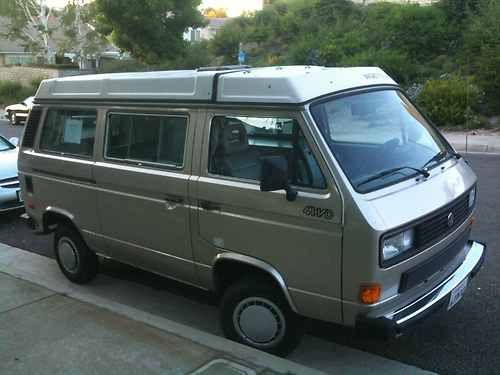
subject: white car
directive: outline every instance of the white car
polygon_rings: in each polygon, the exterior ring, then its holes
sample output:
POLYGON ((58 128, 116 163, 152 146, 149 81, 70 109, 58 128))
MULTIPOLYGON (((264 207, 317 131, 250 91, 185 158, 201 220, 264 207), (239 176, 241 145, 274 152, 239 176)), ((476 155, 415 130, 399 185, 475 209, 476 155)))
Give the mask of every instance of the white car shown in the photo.
POLYGON ((9 141, 0 135, 0 212, 14 210, 23 207, 23 201, 20 189, 17 166, 18 150, 17 146, 18 138, 11 138, 9 141))
POLYGON ((29 113, 33 105, 34 96, 30 96, 20 103, 11 105, 5 108, 5 112, 4 114, 7 119, 9 119, 11 125, 17 125, 22 121, 26 121, 29 113))

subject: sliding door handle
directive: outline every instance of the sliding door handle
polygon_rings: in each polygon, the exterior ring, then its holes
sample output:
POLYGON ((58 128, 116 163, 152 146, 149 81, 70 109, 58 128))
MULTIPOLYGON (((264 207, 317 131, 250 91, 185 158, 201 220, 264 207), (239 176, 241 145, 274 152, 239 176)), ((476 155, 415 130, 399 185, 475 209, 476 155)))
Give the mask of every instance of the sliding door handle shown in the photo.
POLYGON ((212 211, 216 210, 220 210, 220 205, 217 203, 209 201, 204 200, 200 200, 199 203, 199 207, 203 208, 201 209, 212 211))

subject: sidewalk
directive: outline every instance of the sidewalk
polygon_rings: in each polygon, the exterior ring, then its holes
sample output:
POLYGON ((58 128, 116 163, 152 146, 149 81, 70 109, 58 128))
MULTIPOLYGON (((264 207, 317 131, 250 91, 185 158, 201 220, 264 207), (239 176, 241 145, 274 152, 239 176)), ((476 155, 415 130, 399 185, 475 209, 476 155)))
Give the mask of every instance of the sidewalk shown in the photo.
POLYGON ((215 359, 229 360, 247 368, 227 369, 228 363, 215 362, 217 368, 211 372, 203 370, 199 374, 243 375, 248 374, 345 374, 428 375, 432 373, 402 363, 309 336, 288 360, 280 358, 234 343, 212 333, 216 321, 216 309, 209 309, 188 299, 102 274, 92 283, 86 286, 73 285, 63 277, 54 260, 5 245, 0 243, 0 374, 7 374, 121 374, 187 374, 215 359), (306 367, 313 366, 325 372, 306 367))
MULTIPOLYGON (((148 325, 128 318, 88 303, 82 302, 0 272, 0 370, 2 374, 116 374, 183 374, 268 375, 279 373, 258 365, 249 363, 234 357, 229 353, 221 352, 148 325)), ((303 374, 316 372, 290 363, 290 369, 303 374)), ((279 362, 288 362, 280 359, 279 362)))
MULTIPOLYGON (((216 359, 230 360, 229 367, 233 359, 228 355, 178 337, 87 303, 81 302, 28 282, 0 273, 0 367, 0 372, 5 375, 10 374, 158 374, 182 374, 189 373, 216 359)), ((243 372, 227 369, 226 374, 252 374, 263 373, 263 369, 256 366, 246 366, 247 370, 243 372)), ((205 374, 214 374, 221 373, 214 369, 199 372, 205 374)), ((214 363, 219 366, 229 366, 225 363, 214 363)))
POLYGON ((467 151, 468 152, 495 153, 500 154, 500 132, 495 132, 478 130, 474 132, 445 132, 443 133, 446 138, 457 151, 462 153, 467 151))
POLYGON ((250 375, 297 374, 323 374, 318 371, 240 345, 215 336, 210 335, 170 322, 143 315, 141 320, 132 319, 115 311, 120 310, 96 306, 10 275, 4 271, 9 272, 8 252, 22 252, 33 257, 42 257, 19 250, 2 245, 0 252, 0 369, 1 375, 37 374, 41 375, 68 374, 153 374, 250 375), (183 330, 184 335, 196 337, 197 342, 175 334, 175 330, 183 330))

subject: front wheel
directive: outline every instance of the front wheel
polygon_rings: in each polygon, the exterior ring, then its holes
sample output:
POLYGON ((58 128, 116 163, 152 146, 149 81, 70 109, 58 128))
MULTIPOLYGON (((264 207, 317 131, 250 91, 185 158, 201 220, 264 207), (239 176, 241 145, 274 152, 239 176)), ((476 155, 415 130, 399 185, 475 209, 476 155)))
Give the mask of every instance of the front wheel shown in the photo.
POLYGON ((223 297, 221 308, 221 322, 223 331, 226 337, 232 340, 276 355, 285 356, 294 350, 299 343, 303 333, 303 320, 291 310, 288 303, 279 289, 266 281, 244 280, 228 288, 223 297))
POLYGON ((15 112, 11 112, 9 115, 10 124, 13 125, 13 126, 18 124, 18 121, 17 116, 15 112))
POLYGON ((98 271, 98 259, 96 254, 90 250, 79 233, 72 226, 62 224, 57 227, 54 239, 54 250, 56 259, 61 270, 66 277, 71 281, 78 284, 84 284, 90 282, 96 275, 98 271))

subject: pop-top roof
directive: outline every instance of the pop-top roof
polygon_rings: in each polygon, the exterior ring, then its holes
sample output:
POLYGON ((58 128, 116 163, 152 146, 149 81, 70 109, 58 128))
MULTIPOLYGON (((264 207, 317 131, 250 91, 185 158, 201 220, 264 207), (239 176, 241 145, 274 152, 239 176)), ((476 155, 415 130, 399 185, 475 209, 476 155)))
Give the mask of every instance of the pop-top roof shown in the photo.
POLYGON ((224 103, 268 103, 299 104, 324 95, 352 88, 375 85, 397 85, 381 68, 371 67, 343 68, 329 68, 313 66, 288 66, 284 67, 252 68, 221 71, 207 70, 170 71, 89 75, 46 80, 42 82, 36 95, 36 99, 58 99, 137 100, 194 101, 214 101, 224 103))

